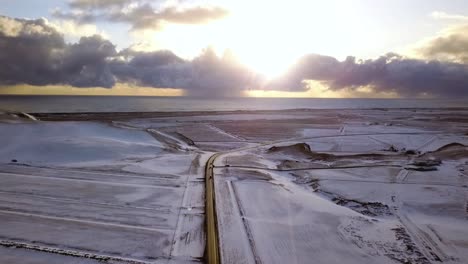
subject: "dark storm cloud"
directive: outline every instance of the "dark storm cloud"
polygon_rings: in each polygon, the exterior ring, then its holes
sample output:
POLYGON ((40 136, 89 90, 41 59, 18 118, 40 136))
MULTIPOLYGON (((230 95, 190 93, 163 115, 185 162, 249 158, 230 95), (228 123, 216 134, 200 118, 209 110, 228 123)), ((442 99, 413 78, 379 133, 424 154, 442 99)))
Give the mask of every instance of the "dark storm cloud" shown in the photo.
POLYGON ((433 39, 430 41, 419 50, 422 55, 427 58, 437 58, 454 61, 468 63, 468 24, 456 27, 449 31, 444 35, 433 39))
POLYGON ((457 63, 434 61, 428 61, 406 58, 391 53, 374 60, 356 61, 354 57, 349 57, 342 62, 332 57, 317 55, 309 55, 302 58, 281 78, 267 84, 266 88, 273 89, 307 90, 308 88, 304 80, 313 80, 322 82, 331 90, 337 91, 343 89, 355 89, 365 86, 371 87, 377 92, 394 92, 403 96, 417 96, 425 93, 440 96, 468 96, 468 65, 457 63))
POLYGON ((191 61, 187 61, 178 57, 169 51, 145 52, 139 52, 124 50, 120 55, 124 58, 111 62, 111 68, 116 77, 119 81, 143 86, 156 87, 181 88, 185 89, 189 95, 196 96, 210 96, 210 97, 234 95, 238 96, 249 87, 254 85, 254 74, 250 71, 235 61, 228 52, 223 57, 219 57, 214 53, 212 49, 206 49, 200 56, 191 61))
POLYGON ((230 52, 226 52, 221 58, 216 55, 213 50, 207 49, 198 57, 191 62, 191 77, 185 87, 190 95, 205 96, 214 96, 218 97, 223 96, 236 96, 241 95, 243 91, 252 87, 259 86, 256 82, 256 75, 248 69, 236 61, 230 52))
POLYGON ((66 12, 59 10, 54 10, 52 15, 57 18, 71 20, 81 24, 94 22, 100 20, 114 22, 122 22, 131 25, 133 30, 150 29, 156 30, 161 29, 164 23, 187 24, 202 24, 225 17, 229 13, 226 9, 215 6, 197 6, 185 4, 183 0, 176 6, 159 6, 155 7, 155 5, 160 5, 166 1, 125 0, 110 1, 86 0, 75 0, 70 3, 71 12, 66 12))
POLYGON ((184 79, 190 77, 190 70, 188 66, 189 62, 185 61, 169 51, 143 52, 138 52, 127 49, 119 53, 119 58, 110 62, 110 66, 112 71, 120 82, 129 83, 141 86, 157 87, 180 88, 183 84, 184 79))
POLYGON ((117 53, 114 45, 109 41, 99 36, 83 37, 76 44, 67 44, 61 34, 44 20, 25 20, 0 17, 0 81, 1 85, 29 84, 34 85, 70 85, 76 87, 103 87, 110 88, 114 86, 116 81, 150 87, 161 88, 182 88, 187 90, 189 94, 198 95, 220 96, 229 94, 238 95, 251 85, 252 73, 238 63, 227 53, 222 57, 218 57, 211 49, 207 49, 198 57, 193 60, 184 60, 169 51, 139 52, 127 49, 117 53))
POLYGON ((37 85, 66 84, 78 87, 90 87, 97 86, 111 88, 115 83, 114 78, 109 70, 106 59, 115 54, 115 47, 109 42, 98 36, 80 38, 80 42, 72 45, 66 44, 61 34, 43 19, 33 20, 12 19, 7 17, 0 17, 0 62, 0 84, 4 85, 25 84, 37 85))
POLYGON ((110 88, 115 85, 115 79, 110 70, 107 60, 116 55, 115 47, 113 44, 99 36, 96 35, 91 37, 82 37, 79 42, 79 43, 68 46, 64 54, 62 70, 68 83, 76 87, 91 87, 96 86, 110 88))
POLYGON ((0 84, 9 84, 26 83, 39 85, 43 85, 61 81, 56 73, 60 66, 62 59, 62 52, 66 46, 61 35, 52 28, 48 26, 44 20, 17 20, 4 17, 0 17, 0 84))

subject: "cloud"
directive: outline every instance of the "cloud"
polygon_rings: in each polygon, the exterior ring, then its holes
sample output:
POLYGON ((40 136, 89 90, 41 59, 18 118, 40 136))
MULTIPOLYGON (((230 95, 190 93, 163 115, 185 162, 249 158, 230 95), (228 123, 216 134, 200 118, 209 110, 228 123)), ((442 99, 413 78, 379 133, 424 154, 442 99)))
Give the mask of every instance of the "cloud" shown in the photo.
POLYGON ((60 78, 56 74, 61 63, 62 59, 62 54, 66 45, 61 35, 53 28, 48 26, 44 19, 32 20, 13 19, 6 17, 0 17, 0 48, 2 51, 0 54, 0 82, 3 84, 12 84, 25 83, 37 85, 43 85, 60 82, 60 78))
POLYGON ((227 15, 227 11, 221 7, 200 6, 185 8, 167 7, 158 11, 154 10, 148 3, 132 9, 127 12, 118 12, 110 14, 108 18, 110 21, 119 22, 124 22, 130 24, 134 30, 145 29, 160 29, 164 23, 185 24, 201 24, 220 19, 227 15))
POLYGON ((460 25, 451 27, 445 30, 440 34, 434 38, 428 40, 423 43, 420 47, 416 49, 416 53, 424 58, 441 60, 462 63, 468 63, 468 24, 463 24, 465 25, 460 25))
POLYGON ((185 61, 169 51, 142 52, 126 49, 119 53, 119 57, 110 62, 110 66, 117 79, 121 82, 134 84, 140 86, 181 88, 184 83, 184 78, 188 78, 189 76, 188 62, 185 61))
POLYGON ((177 24, 202 24, 221 19, 228 15, 228 11, 221 7, 216 6, 185 4, 178 2, 178 5, 170 5, 165 1, 124 0, 109 1, 85 0, 75 0, 70 3, 71 11, 65 12, 56 8, 52 13, 54 17, 65 20, 71 20, 80 23, 91 23, 99 20, 113 22, 120 22, 129 24, 133 30, 138 30, 149 29, 158 30, 162 29, 164 24, 170 23, 177 24))
POLYGON ((57 21, 48 22, 48 25, 52 27, 59 32, 64 35, 65 41, 70 42, 74 42, 78 41, 81 37, 85 36, 88 37, 96 35, 100 35, 104 38, 108 39, 108 34, 102 30, 99 30, 97 26, 93 24, 78 24, 73 21, 69 20, 59 20, 57 21))
POLYGON ((113 74, 111 72, 107 60, 117 54, 114 45, 110 42, 97 35, 89 37, 82 37, 78 43, 69 45, 65 51, 62 64, 62 70, 65 75, 67 82, 71 85, 77 87, 103 87, 110 88, 115 85, 115 79, 113 74))
POLYGON ((90 13, 86 11, 78 10, 74 10, 70 12, 64 12, 60 9, 56 9, 52 11, 52 15, 53 17, 61 20, 70 21, 77 24, 88 24, 96 22, 99 18, 99 16, 94 13, 90 13))
POLYGON ((255 84, 252 72, 243 66, 236 62, 228 52, 222 57, 218 57, 212 49, 208 48, 199 56, 193 60, 189 61, 181 59, 169 51, 143 52, 138 52, 130 50, 125 50, 120 53, 121 58, 111 63, 111 68, 117 79, 122 82, 135 84, 140 86, 181 88, 186 90, 187 94, 193 96, 206 96, 210 97, 231 96, 240 96, 249 87, 255 84))
POLYGON ((435 19, 448 20, 449 20, 468 21, 468 16, 461 15, 457 14, 451 14, 439 11, 435 11, 431 13, 430 16, 435 19))
POLYGON ((197 7, 184 8, 168 7, 162 10, 158 15, 161 19, 171 23, 186 24, 195 24, 206 23, 211 21, 220 19, 224 17, 228 14, 227 10, 223 8, 214 6, 195 6, 197 7))
POLYGON ((53 28, 49 26, 47 19, 28 20, 20 19, 16 19, 4 16, 0 16, 0 31, 3 36, 8 37, 18 37, 30 35, 31 36, 37 36, 41 35, 44 36, 48 36, 57 35, 57 31, 53 28))
POLYGON ((198 57, 193 60, 184 60, 169 51, 143 52, 127 49, 117 53, 114 44, 98 35, 86 37, 81 37, 77 43, 71 44, 66 43, 62 34, 44 19, 32 20, 14 19, 0 16, 0 47, 2 51, 0 55, 0 85, 15 85, 19 84, 40 85, 70 85, 76 87, 100 87, 111 88, 118 82, 158 88, 182 88, 187 90, 190 95, 203 95, 214 96, 239 95, 251 85, 253 73, 241 65, 228 53, 219 58, 211 49, 207 49, 198 57))
POLYGON ((25 84, 35 85, 66 84, 78 87, 90 87, 97 86, 111 88, 115 83, 114 78, 109 69, 105 59, 115 54, 115 47, 108 41, 99 36, 82 37, 78 43, 71 45, 65 43, 63 35, 59 32, 44 19, 30 20, 16 19, 0 16, 0 47, 2 51, 0 55, 0 84, 4 85, 25 84))
POLYGON ((286 89, 306 90, 310 88, 304 80, 312 80, 320 82, 333 91, 346 90, 357 90, 363 87, 368 87, 376 92, 392 92, 404 97, 412 97, 424 95, 429 95, 447 97, 468 96, 468 65, 458 63, 420 60, 407 58, 391 53, 374 60, 357 61, 353 56, 343 61, 339 61, 332 57, 317 55, 309 55, 302 58, 282 77, 267 84, 265 88, 274 89, 288 88, 286 89))
POLYGON ((137 1, 134 0, 73 0, 69 2, 70 7, 80 9, 89 9, 102 8, 117 7, 121 7, 137 1))
POLYGON ((191 77, 184 88, 188 90, 190 95, 218 97, 229 96, 239 96, 246 90, 252 87, 258 86, 256 74, 251 71, 236 61, 232 54, 228 51, 221 57, 216 56, 216 55, 212 49, 206 49, 202 54, 191 62, 191 77))
POLYGON ((113 88, 118 82, 136 86, 160 88, 183 88, 188 95, 209 97, 238 96, 250 89, 257 89, 291 91, 306 91, 314 87, 308 80, 318 82, 329 91, 359 92, 363 90, 405 96, 419 96, 424 95, 445 97, 468 96, 468 64, 463 63, 466 53, 466 45, 459 44, 466 40, 466 28, 455 28, 442 37, 434 39, 423 50, 429 57, 441 54, 451 54, 457 61, 443 61, 432 59, 413 59, 390 53, 376 59, 358 60, 351 56, 342 62, 333 57, 313 54, 302 57, 281 77, 266 83, 260 76, 237 61, 230 51, 219 57, 211 48, 206 49, 197 57, 191 60, 182 59, 170 51, 159 51, 147 52, 128 49, 117 52, 114 44, 98 35, 82 37, 75 43, 66 43, 62 34, 45 19, 30 20, 16 19, 0 16, 0 85, 11 85, 24 84, 41 86, 46 85, 67 85, 75 87, 98 87, 113 88))

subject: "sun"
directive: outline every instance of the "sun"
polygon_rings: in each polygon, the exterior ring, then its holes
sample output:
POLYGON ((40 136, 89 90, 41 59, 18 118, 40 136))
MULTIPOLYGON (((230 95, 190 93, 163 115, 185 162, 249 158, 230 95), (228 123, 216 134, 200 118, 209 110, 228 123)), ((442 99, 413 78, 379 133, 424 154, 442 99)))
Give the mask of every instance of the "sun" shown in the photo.
POLYGON ((296 20, 307 16, 303 9, 296 7, 295 10, 290 10, 296 18, 288 17, 287 19, 279 17, 284 13, 284 5, 277 3, 271 2, 266 5, 252 0, 247 9, 245 4, 234 5, 230 7, 232 11, 232 15, 218 25, 222 33, 219 38, 214 39, 213 47, 228 48, 234 52, 240 61, 257 72, 270 79, 278 76, 284 72, 288 67, 309 49, 314 49, 314 45, 310 43, 311 36, 304 35, 302 29, 294 25, 298 22, 296 20))
POLYGON ((347 1, 336 1, 290 0, 286 6, 283 1, 270 1, 266 3, 262 1, 230 1, 229 8, 232 14, 218 24, 217 34, 213 36, 213 46, 231 49, 241 61, 258 72, 269 78, 274 78, 283 73, 298 59, 308 53, 315 53, 329 55, 344 59, 348 55, 350 43, 343 43, 343 39, 350 39, 356 36, 365 41, 363 34, 355 33, 359 30, 360 19, 353 16, 353 5, 347 1), (347 30, 351 28, 355 30, 347 30))
POLYGON ((154 46, 161 48, 169 47, 178 55, 189 59, 199 55, 200 51, 209 46, 214 47, 221 55, 225 49, 232 51, 241 62, 256 72, 268 78, 274 78, 280 75, 300 57, 309 53, 315 53, 345 58, 348 54, 351 43, 343 43, 343 39, 358 39, 365 42, 365 34, 359 34, 359 19, 353 17, 353 6, 345 1, 339 1, 339 7, 336 1, 306 1, 292 0, 286 5, 281 1, 244 1, 240 0, 220 2, 230 11, 228 16, 219 21, 202 25, 168 25, 163 31, 153 35, 154 46))

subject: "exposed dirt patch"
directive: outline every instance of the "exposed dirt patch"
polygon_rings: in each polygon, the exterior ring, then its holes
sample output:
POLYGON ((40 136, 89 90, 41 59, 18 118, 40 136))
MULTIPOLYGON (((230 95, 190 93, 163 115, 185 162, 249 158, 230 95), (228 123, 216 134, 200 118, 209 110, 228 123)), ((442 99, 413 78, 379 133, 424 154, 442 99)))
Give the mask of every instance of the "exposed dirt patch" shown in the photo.
POLYGON ((394 153, 401 151, 397 149, 394 145, 390 145, 387 149, 383 149, 383 151, 392 152, 396 152, 394 153))
POLYGON ((341 197, 336 197, 331 200, 338 205, 346 207, 351 209, 364 215, 375 217, 378 216, 391 216, 392 214, 390 210, 389 206, 379 202, 364 202, 350 199, 346 199, 341 197))
POLYGON ((283 160, 277 165, 278 169, 286 170, 289 169, 311 168, 328 168, 328 166, 318 162, 309 161, 305 162, 301 162, 296 160, 283 160))
MULTIPOLYGON (((395 233, 396 239, 401 243, 403 247, 403 251, 404 255, 396 254, 400 252, 388 253, 387 256, 401 263, 408 264, 412 263, 417 264, 427 264, 431 263, 420 251, 409 235, 403 227, 399 227, 392 229, 395 233)), ((436 261, 441 261, 440 258, 436 261)))
POLYGON ((468 146, 458 143, 450 143, 434 151, 425 153, 420 157, 437 159, 444 160, 456 160, 466 158, 468 158, 468 146))
MULTIPOLYGON (((75 257, 83 260, 88 259, 96 260, 100 262, 108 262, 121 263, 123 262, 131 264, 143 264, 148 262, 135 260, 125 259, 117 257, 102 255, 95 254, 90 252, 83 252, 78 250, 72 249, 63 249, 56 247, 58 245, 50 245, 52 246, 44 245, 44 246, 13 241, 1 240, 0 243, 1 246, 9 248, 19 248, 41 252, 56 254, 75 257)), ((149 257, 147 259, 155 259, 149 257)))
POLYGON ((274 146, 269 148, 268 151, 273 153, 278 152, 287 153, 291 153, 295 154, 300 153, 307 155, 311 153, 311 149, 309 145, 305 143, 297 143, 297 144, 285 146, 274 146))
MULTIPOLYGON (((405 160, 409 157, 403 153, 391 154, 386 155, 379 153, 348 154, 346 155, 337 155, 326 153, 312 151, 310 146, 304 142, 291 145, 285 146, 273 146, 266 150, 263 155, 272 155, 271 159, 275 160, 278 164, 278 169, 293 169, 316 168, 331 168, 339 166, 343 167, 356 166, 361 166, 363 165, 362 161, 374 161, 379 162, 379 165, 395 165, 395 162, 399 160, 405 160)), ((371 163, 367 163, 368 166, 371 163)), ((373 165, 377 165, 375 162, 373 165)))
POLYGON ((345 155, 337 155, 312 151, 310 146, 305 143, 298 143, 293 145, 283 146, 274 146, 269 148, 266 152, 269 154, 277 154, 275 153, 283 154, 291 156, 295 156, 299 158, 306 158, 310 160, 317 160, 330 161, 346 159, 359 158, 376 159, 380 159, 386 156, 381 154, 372 153, 345 155))
POLYGON ((431 159, 425 160, 419 159, 412 161, 411 165, 418 166, 438 166, 442 163, 441 160, 435 159, 431 159))
POLYGON ((341 206, 346 207, 363 215, 374 217, 391 216, 393 215, 388 205, 384 204, 380 202, 368 202, 345 198, 333 193, 322 190, 320 188, 319 179, 312 179, 314 180, 309 180, 308 184, 312 187, 315 192, 324 197, 330 200, 336 204, 341 206))
POLYGON ((182 134, 178 132, 174 132, 172 135, 176 138, 183 141, 184 142, 188 145, 191 146, 195 146, 195 145, 194 141, 182 134))
POLYGON ((462 144, 458 143, 451 143, 441 147, 435 151, 427 152, 413 159, 411 163, 405 168, 409 170, 424 171, 433 171, 437 170, 437 167, 441 165, 443 160, 457 160, 461 159, 468 158, 468 147, 462 144))
POLYGON ((295 144, 286 146, 276 146, 270 147, 267 151, 267 153, 279 153, 294 156, 300 156, 313 160, 331 160, 335 158, 336 156, 331 154, 321 153, 316 152, 312 151, 309 145, 305 143, 299 143, 295 144))
POLYGON ((390 145, 388 148, 384 149, 381 150, 387 152, 398 153, 403 154, 407 156, 412 156, 420 154, 420 151, 415 150, 411 149, 402 148, 400 149, 393 145, 390 145))
POLYGON ((408 166, 404 168, 407 170, 411 170, 424 172, 425 171, 437 171, 438 169, 437 167, 433 166, 408 166))
POLYGON ((443 160, 454 160, 468 158, 468 147, 458 143, 452 143, 444 146, 434 151, 417 156, 418 152, 404 149, 400 150, 392 147, 385 151, 396 154, 385 155, 378 153, 371 153, 344 155, 337 155, 312 151, 310 146, 304 142, 286 146, 274 146, 266 150, 266 154, 279 154, 293 158, 291 159, 280 158, 278 168, 282 169, 301 168, 319 168, 339 166, 352 166, 364 160, 369 161, 388 161, 392 162, 397 160, 405 162, 411 158, 411 162, 407 164, 406 169, 420 171, 435 171, 443 160), (319 162, 327 162, 325 165, 319 162))

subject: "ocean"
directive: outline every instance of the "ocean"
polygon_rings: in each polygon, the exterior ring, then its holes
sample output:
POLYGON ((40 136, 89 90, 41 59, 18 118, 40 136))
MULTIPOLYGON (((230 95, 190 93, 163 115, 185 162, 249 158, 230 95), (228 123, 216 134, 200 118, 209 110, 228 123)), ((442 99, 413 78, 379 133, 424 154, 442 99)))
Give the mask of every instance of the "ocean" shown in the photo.
POLYGON ((244 110, 273 110, 296 109, 352 109, 361 108, 365 109, 380 108, 468 108, 468 99, 349 99, 300 98, 231 98, 211 99, 180 97, 143 97, 121 96, 16 96, 0 96, 0 110, 36 113, 99 112, 148 112, 159 111, 163 112, 176 111, 221 111, 244 110))

